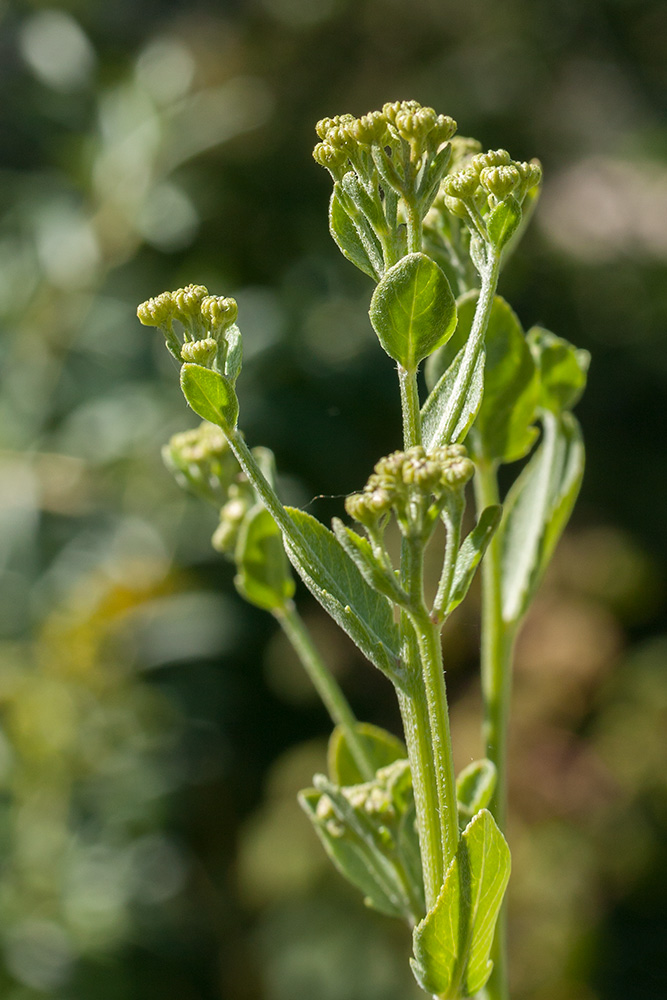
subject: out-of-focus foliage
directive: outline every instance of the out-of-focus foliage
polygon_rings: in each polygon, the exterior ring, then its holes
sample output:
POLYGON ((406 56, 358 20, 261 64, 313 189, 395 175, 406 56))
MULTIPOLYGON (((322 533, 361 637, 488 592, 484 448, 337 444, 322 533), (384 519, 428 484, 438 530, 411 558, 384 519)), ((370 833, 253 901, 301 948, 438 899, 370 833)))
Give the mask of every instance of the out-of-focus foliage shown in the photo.
MULTIPOLYGON (((136 323, 135 305, 158 290, 195 281, 238 299, 247 360, 242 403, 248 440, 276 451, 285 499, 299 503, 360 488, 377 458, 395 447, 400 432, 391 361, 378 349, 367 316, 369 283, 340 257, 326 231, 327 180, 309 158, 317 118, 410 95, 456 118, 462 131, 543 161, 546 189, 521 251, 507 267, 502 286, 525 327, 543 324, 595 354, 581 411, 590 459, 578 513, 519 643, 512 760, 513 876, 510 901, 515 1000, 658 1000, 664 993, 666 634, 664 595, 666 453, 662 425, 665 387, 667 144, 664 126, 666 8, 656 0, 510 4, 381 0, 205 0, 195 5, 67 0, 53 6, 22 0, 0 6, 0 177, 0 780, 0 988, 8 1000, 288 1000, 400 1000, 416 994, 404 945, 384 918, 363 911, 329 870, 294 795, 323 764, 326 720, 273 624, 235 597, 229 568, 209 547, 215 516, 182 496, 160 464, 160 449, 172 433, 197 422, 183 407, 174 367, 156 339, 136 323)), ((303 609, 362 717, 391 728, 398 722, 390 691, 302 594, 303 609)), ((475 623, 470 610, 452 621, 447 636, 459 768, 478 757, 475 623)), ((342 511, 342 501, 319 499, 308 509, 324 520, 342 511)))

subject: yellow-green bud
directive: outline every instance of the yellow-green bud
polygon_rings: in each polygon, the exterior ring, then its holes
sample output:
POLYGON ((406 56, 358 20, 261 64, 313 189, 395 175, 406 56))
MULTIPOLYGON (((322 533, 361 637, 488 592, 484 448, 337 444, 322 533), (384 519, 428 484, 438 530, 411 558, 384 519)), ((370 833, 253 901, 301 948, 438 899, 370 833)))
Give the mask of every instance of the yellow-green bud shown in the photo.
POLYGON ((471 163, 473 168, 479 173, 487 167, 501 166, 511 164, 511 159, 509 154, 506 150, 501 149, 497 150, 492 150, 473 156, 471 163))
POLYGON ((346 164, 348 157, 347 153, 343 147, 333 145, 328 141, 324 141, 317 144, 314 148, 312 156, 318 164, 334 172, 346 164))
POLYGON ((521 182, 521 176, 519 171, 514 165, 503 165, 505 166, 487 167, 481 171, 479 176, 482 186, 491 194, 495 196, 498 200, 502 200, 511 195, 521 182))
POLYGON ((443 184, 444 191, 447 196, 463 200, 468 200, 474 197, 479 188, 479 176, 473 169, 468 168, 449 175, 445 177, 443 184))
POLYGON ((319 138, 323 140, 328 140, 331 133, 342 125, 346 125, 356 120, 352 114, 337 115, 332 118, 328 117, 321 120, 316 124, 316 132, 319 138))
POLYGON ((181 357, 184 362, 194 363, 207 368, 211 366, 216 356, 218 349, 218 343, 212 337, 200 340, 187 342, 182 345, 181 350, 181 357))
POLYGON ((156 297, 150 298, 138 306, 137 311, 137 315, 142 325, 161 328, 169 328, 175 315, 176 308, 172 297, 172 293, 168 292, 164 292, 156 297))
POLYGON ((394 121, 395 126, 401 137, 409 142, 424 138, 436 124, 437 116, 435 110, 429 107, 423 107, 413 111, 402 110, 396 114, 394 121))
POLYGON ((196 285, 190 284, 171 293, 172 300, 176 311, 176 316, 181 322, 188 323, 199 316, 201 301, 208 295, 208 291, 206 287, 202 285, 196 285))
POLYGON ((457 122, 449 116, 441 114, 437 116, 436 122, 429 136, 429 140, 436 148, 448 141, 455 135, 458 127, 457 122))
POLYGON ((449 212, 461 219, 468 219, 468 211, 465 202, 460 199, 446 195, 444 201, 445 206, 449 212))
POLYGON ((237 302, 232 298, 210 295, 202 299, 200 305, 200 310, 202 317, 209 327, 213 334, 221 333, 235 322, 238 314, 237 302))
POLYGON ((387 130, 387 124, 385 116, 380 111, 372 111, 356 120, 348 126, 350 136, 356 140, 360 144, 369 146, 379 142, 385 137, 387 130))

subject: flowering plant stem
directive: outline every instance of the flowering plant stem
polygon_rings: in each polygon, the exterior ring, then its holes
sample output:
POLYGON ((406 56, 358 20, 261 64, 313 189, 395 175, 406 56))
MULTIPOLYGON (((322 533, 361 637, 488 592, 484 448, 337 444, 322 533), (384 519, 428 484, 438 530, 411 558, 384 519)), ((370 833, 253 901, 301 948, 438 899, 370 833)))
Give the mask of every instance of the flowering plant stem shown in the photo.
POLYGON ((332 532, 306 512, 283 506, 273 486, 273 459, 268 449, 250 449, 237 426, 239 407, 235 386, 242 365, 236 303, 194 285, 147 301, 138 309, 141 322, 162 328, 170 351, 182 362, 181 385, 189 405, 209 424, 169 445, 166 458, 178 477, 208 499, 224 498, 214 544, 237 564, 236 588, 246 599, 276 616, 336 725, 328 756, 329 776, 317 775, 299 799, 333 863, 379 912, 408 921, 413 933, 412 971, 423 990, 436 1000, 509 1000, 505 916, 502 901, 511 870, 505 837, 508 733, 514 639, 574 504, 583 471, 583 443, 571 409, 583 390, 588 356, 547 331, 534 327, 526 336, 515 314, 496 292, 501 268, 522 230, 542 178, 539 164, 514 161, 504 149, 481 153, 474 140, 454 140, 454 120, 410 101, 390 104, 358 119, 345 115, 319 122, 315 159, 330 171, 334 184, 329 213, 330 232, 344 255, 376 283, 368 314, 381 346, 398 367, 404 448, 380 459, 362 491, 346 497, 345 508, 355 527, 334 518, 332 532), (396 688, 406 743, 376 726, 358 722, 292 603, 294 587, 286 556, 314 597, 396 688), (466 595, 481 561, 483 578, 481 665, 484 758, 455 773, 440 629, 466 595), (424 582, 424 555, 440 521, 447 532, 433 605, 424 582), (501 509, 497 468, 528 456, 501 509), (467 483, 474 478, 477 523, 462 539, 467 483), (392 518, 402 535, 399 566, 395 569, 383 536, 392 518), (420 408, 417 372, 425 360, 429 396, 420 408), (183 345, 173 327, 174 321, 184 329, 183 345))

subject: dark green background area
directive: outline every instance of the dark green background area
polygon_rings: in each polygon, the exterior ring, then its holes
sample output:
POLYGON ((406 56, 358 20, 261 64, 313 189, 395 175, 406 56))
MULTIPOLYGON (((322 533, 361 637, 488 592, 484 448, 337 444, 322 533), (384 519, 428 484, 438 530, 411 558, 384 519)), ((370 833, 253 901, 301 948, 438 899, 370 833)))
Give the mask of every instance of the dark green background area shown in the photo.
MULTIPOLYGON (((667 9, 660 2, 443 2, 428 0, 266 0, 189 4, 80 1, 55 5, 28 2, 0 5, 0 854, 0 987, 8 1000, 397 1000, 419 995, 407 966, 407 934, 368 911, 328 867, 294 795, 323 764, 328 722, 270 619, 244 604, 232 588, 232 568, 209 548, 215 514, 181 495, 160 462, 160 448, 173 432, 196 424, 179 394, 176 364, 134 315, 138 301, 191 281, 237 299, 247 358, 239 384, 242 427, 250 444, 275 450, 284 497, 327 521, 401 438, 396 377, 366 318, 373 284, 340 256, 327 231, 328 176, 311 159, 316 120, 340 112, 363 113, 389 100, 413 98, 457 119, 460 133, 544 164, 545 191, 525 240, 503 275, 501 289, 526 327, 539 323, 592 353, 588 390, 577 410, 589 448, 587 472, 577 511, 518 649, 510 840, 514 849, 511 918, 515 1000, 656 1000, 665 995, 665 752, 666 675, 664 398, 667 379, 667 132, 665 128, 667 9)), ((477 755, 477 613, 474 593, 444 638, 458 765, 477 755)), ((398 729, 394 694, 299 590, 299 605, 361 718, 398 729)))

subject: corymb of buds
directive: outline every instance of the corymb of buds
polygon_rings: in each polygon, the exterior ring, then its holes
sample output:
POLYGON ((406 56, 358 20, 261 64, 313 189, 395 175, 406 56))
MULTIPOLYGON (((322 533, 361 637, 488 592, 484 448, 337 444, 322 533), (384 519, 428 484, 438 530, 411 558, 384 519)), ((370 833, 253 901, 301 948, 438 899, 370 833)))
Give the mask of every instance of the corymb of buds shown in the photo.
POLYGON ((454 215, 465 220, 478 235, 485 239, 484 217, 488 212, 504 202, 511 202, 520 207, 528 193, 540 184, 542 177, 541 165, 536 161, 526 162, 513 161, 506 150, 501 149, 465 156, 465 165, 454 164, 455 169, 445 177, 442 186, 445 207, 454 215))
POLYGON ((420 446, 392 453, 378 462, 363 491, 348 497, 345 506, 348 514, 372 532, 386 525, 387 516, 393 511, 403 533, 410 534, 423 530, 425 512, 432 507, 432 514, 437 515, 453 492, 461 490, 473 475, 474 467, 463 445, 442 446, 428 453, 420 446))
POLYGON ((229 489, 227 502, 220 508, 219 523, 211 539, 212 546, 219 552, 228 556, 233 557, 235 553, 237 540, 245 517, 256 502, 253 490, 250 485, 241 474, 238 482, 232 484, 229 489))
POLYGON ((226 501, 230 487, 241 476, 241 469, 233 453, 221 428, 207 422, 202 422, 200 426, 191 430, 175 434, 164 447, 162 453, 165 464, 175 477, 181 486, 204 498, 218 507, 226 501))
POLYGON ((165 337, 168 348, 178 361, 193 362, 209 368, 216 366, 222 367, 227 351, 225 336, 235 322, 238 311, 236 301, 231 298, 209 295, 206 287, 202 285, 189 285, 171 292, 166 292, 141 304, 136 311, 142 325, 160 328, 165 337), (174 321, 182 328, 182 342, 174 328, 174 321))

